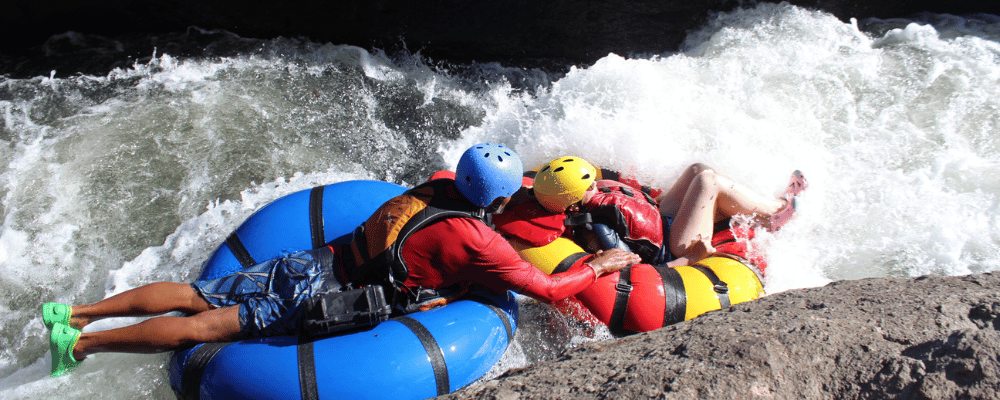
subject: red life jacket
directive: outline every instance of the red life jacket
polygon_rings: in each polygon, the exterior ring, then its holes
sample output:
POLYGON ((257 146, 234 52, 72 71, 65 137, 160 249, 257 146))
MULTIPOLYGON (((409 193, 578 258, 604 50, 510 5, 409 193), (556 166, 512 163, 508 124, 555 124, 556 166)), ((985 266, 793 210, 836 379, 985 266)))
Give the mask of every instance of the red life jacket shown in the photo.
POLYGON ((530 247, 539 247, 549 244, 565 232, 564 220, 567 216, 562 213, 554 213, 547 210, 530 195, 523 191, 515 195, 507 206, 503 213, 493 215, 492 221, 497 231, 509 240, 516 239, 518 244, 530 247))
POLYGON ((600 168, 599 173, 600 179, 615 181, 626 184, 647 194, 654 198, 658 197, 663 191, 659 189, 648 186, 642 185, 635 177, 627 176, 617 171, 604 168, 600 168))
POLYGON ((621 240, 625 243, 646 262, 652 262, 663 245, 663 228, 661 216, 654 199, 644 192, 636 190, 629 185, 614 181, 606 180, 600 180, 595 182, 599 192, 586 203, 582 205, 584 210, 591 214, 592 222, 606 225, 616 232, 621 240))

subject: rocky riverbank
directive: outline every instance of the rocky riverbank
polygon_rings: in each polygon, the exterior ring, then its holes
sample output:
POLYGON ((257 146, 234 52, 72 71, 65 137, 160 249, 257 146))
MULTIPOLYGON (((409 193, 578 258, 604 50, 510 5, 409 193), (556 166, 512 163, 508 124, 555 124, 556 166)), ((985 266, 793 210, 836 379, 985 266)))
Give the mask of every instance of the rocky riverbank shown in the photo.
POLYGON ((449 395, 447 399, 626 399, 649 398, 684 399, 1000 399, 1000 274, 992 273, 955 277, 926 276, 913 279, 869 279, 835 282, 823 287, 784 292, 708 314, 680 324, 623 339, 591 343, 569 351, 560 358, 508 372, 493 381, 449 395))

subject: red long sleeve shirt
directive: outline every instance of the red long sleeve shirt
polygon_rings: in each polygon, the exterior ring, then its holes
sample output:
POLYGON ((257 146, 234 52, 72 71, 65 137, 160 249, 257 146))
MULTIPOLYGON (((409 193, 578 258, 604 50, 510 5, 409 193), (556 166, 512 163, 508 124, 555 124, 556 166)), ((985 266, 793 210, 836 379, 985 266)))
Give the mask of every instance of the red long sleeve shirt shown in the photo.
MULTIPOLYGON (((449 218, 434 223, 412 234, 403 246, 402 255, 409 269, 409 276, 404 285, 410 287, 439 288, 458 284, 467 285, 475 283, 496 291, 511 290, 548 302, 554 302, 575 295, 596 281, 596 277, 593 268, 571 268, 566 272, 551 275, 547 275, 519 257, 517 253, 502 236, 481 222, 470 218, 449 218)), ((586 257, 576 262, 582 264, 591 258, 586 257)))

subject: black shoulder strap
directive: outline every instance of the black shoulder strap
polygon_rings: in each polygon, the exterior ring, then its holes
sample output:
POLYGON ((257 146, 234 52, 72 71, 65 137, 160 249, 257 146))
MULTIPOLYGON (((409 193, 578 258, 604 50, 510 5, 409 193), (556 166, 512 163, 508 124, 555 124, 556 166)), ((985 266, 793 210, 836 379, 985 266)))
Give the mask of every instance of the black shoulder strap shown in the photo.
MULTIPOLYGON (((396 239, 388 249, 370 260, 364 260, 363 264, 367 265, 372 262, 371 268, 363 266, 359 270, 369 270, 366 280, 358 283, 381 284, 387 289, 397 289, 392 295, 394 305, 398 305, 397 293, 408 276, 409 271, 402 258, 402 249, 404 244, 413 233, 437 221, 447 218, 463 217, 476 219, 490 225, 490 216, 484 209, 464 200, 450 198, 446 193, 450 186, 454 187, 453 181, 446 179, 440 179, 427 182, 403 193, 426 198, 426 194, 416 192, 429 186, 433 189, 431 198, 426 207, 414 215, 401 227, 396 239)), ((363 232, 356 230, 353 239, 358 242, 364 240, 363 232)))
POLYGON ((398 260, 398 267, 402 267, 403 271, 393 271, 393 280, 405 279, 408 274, 408 269, 403 261, 401 252, 404 242, 415 232, 435 222, 448 218, 456 218, 463 217, 475 219, 481 221, 489 226, 490 220, 485 210, 480 208, 472 211, 447 209, 436 206, 432 199, 432 203, 412 217, 401 229, 394 244, 390 250, 392 253, 392 257, 398 260))

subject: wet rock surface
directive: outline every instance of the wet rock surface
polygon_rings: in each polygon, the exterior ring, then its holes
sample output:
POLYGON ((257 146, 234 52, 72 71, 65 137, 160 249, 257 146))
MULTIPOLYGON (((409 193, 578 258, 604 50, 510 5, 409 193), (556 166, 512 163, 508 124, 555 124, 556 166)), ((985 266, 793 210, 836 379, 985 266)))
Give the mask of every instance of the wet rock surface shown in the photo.
POLYGON ((560 358, 507 372, 497 379, 445 397, 453 399, 594 399, 659 398, 694 399, 763 398, 786 399, 1000 399, 1000 275, 992 273, 955 277, 928 276, 912 279, 871 279, 835 282, 823 287, 784 292, 708 314, 680 324, 616 340, 589 343, 569 351, 560 358))

